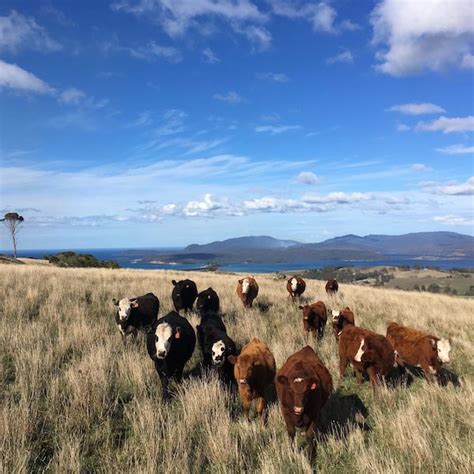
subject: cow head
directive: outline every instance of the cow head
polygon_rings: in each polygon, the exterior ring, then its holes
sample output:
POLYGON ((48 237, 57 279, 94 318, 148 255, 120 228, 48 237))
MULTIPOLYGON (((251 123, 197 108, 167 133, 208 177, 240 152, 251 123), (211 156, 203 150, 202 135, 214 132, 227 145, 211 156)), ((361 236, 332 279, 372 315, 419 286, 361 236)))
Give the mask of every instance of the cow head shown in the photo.
POLYGON ((299 376, 290 378, 284 375, 280 375, 276 378, 278 382, 286 387, 290 394, 293 401, 293 411, 295 415, 300 416, 303 414, 305 406, 307 405, 309 396, 318 388, 319 382, 315 377, 299 376))
POLYGON ((154 341, 156 358, 161 359, 165 359, 170 351, 171 345, 174 339, 179 339, 181 335, 181 328, 178 327, 174 328, 168 323, 162 323, 157 325, 154 335, 154 341))
POLYGON ((196 306, 199 312, 216 311, 215 312, 219 311, 219 298, 216 292, 210 287, 208 289, 203 291, 198 294, 196 306))
POLYGON ((291 288, 294 293, 297 289, 298 285, 298 281, 296 277, 293 277, 290 281, 291 288))
POLYGON ((220 367, 224 364, 226 351, 227 348, 223 340, 219 340, 213 344, 212 347, 212 361, 213 365, 220 367))
POLYGON ((451 345, 449 340, 447 339, 441 339, 437 341, 435 341, 435 344, 437 352, 437 356, 440 362, 443 363, 449 363, 450 359, 449 354, 451 350, 451 345))
POLYGON ((230 355, 227 358, 230 363, 234 365, 234 375, 237 382, 240 388, 244 390, 249 389, 249 383, 252 379, 255 368, 257 364, 255 364, 255 360, 247 355, 244 354, 240 356, 230 355))
POLYGON ((303 319, 304 331, 308 331, 310 327, 310 321, 313 320, 314 322, 314 314, 312 313, 312 309, 310 305, 300 305, 299 308, 303 313, 303 319))
POLYGON ((330 312, 332 316, 333 321, 336 322, 338 321, 341 313, 339 310, 329 310, 328 308, 328 313, 330 312))
POLYGON ((240 285, 241 283, 242 288, 242 292, 243 294, 247 294, 249 290, 250 284, 250 280, 247 278, 239 280, 240 285))
POLYGON ((120 322, 125 322, 129 318, 132 308, 138 308, 139 304, 136 298, 125 298, 118 300, 114 298, 113 303, 117 308, 117 312, 120 322))

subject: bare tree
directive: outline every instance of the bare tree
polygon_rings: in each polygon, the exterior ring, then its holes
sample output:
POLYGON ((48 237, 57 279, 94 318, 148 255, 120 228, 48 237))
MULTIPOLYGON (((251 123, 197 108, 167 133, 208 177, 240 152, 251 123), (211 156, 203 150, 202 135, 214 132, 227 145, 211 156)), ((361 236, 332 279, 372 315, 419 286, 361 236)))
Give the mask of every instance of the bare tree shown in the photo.
POLYGON ((15 259, 17 256, 17 236, 23 222, 24 222, 24 218, 15 212, 11 212, 5 214, 3 219, 0 220, 5 226, 9 232, 12 240, 13 246, 13 255, 15 259))

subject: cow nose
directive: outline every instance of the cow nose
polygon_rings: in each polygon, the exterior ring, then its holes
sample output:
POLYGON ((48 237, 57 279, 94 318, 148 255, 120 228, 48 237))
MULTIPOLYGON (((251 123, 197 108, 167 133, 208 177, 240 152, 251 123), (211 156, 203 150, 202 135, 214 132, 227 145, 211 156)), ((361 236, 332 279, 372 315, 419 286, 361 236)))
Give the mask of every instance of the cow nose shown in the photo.
POLYGON ((158 357, 163 358, 166 356, 166 351, 162 350, 160 351, 158 351, 158 357))
POLYGON ((294 409, 295 414, 299 415, 303 413, 304 408, 302 407, 295 406, 294 409))

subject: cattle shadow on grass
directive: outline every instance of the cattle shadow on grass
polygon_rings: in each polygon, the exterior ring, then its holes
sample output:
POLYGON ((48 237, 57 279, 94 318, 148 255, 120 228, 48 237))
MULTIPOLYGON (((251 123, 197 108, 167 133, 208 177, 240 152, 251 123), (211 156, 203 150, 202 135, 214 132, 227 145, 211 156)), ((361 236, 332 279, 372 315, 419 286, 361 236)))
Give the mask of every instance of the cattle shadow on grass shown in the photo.
MULTIPOLYGON (((438 374, 435 376, 437 381, 441 386, 445 387, 452 383, 454 387, 460 387, 460 379, 458 374, 446 368, 442 367, 438 370, 438 374)), ((425 379, 423 368, 422 368, 405 364, 405 368, 408 373, 413 377, 425 379)))
POLYGON ((348 395, 344 395, 337 390, 330 398, 322 410, 321 415, 321 422, 318 436, 321 438, 333 437, 337 439, 345 438, 355 427, 367 432, 371 429, 366 421, 369 415, 369 411, 358 395, 354 394, 348 395))
POLYGON ((266 313, 270 310, 273 305, 268 299, 264 298, 260 298, 255 302, 255 306, 260 313, 266 313))

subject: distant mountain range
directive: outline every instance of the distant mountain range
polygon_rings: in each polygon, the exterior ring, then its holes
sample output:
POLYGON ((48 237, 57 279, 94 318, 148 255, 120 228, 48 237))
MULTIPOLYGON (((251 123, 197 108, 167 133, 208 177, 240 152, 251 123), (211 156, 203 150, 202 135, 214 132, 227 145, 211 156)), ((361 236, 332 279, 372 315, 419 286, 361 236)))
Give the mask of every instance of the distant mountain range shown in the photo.
POLYGON ((351 234, 326 240, 318 243, 303 243, 291 240, 281 240, 266 236, 248 236, 218 241, 202 245, 194 244, 188 246, 180 252, 163 253, 148 258, 149 260, 158 259, 163 262, 228 264, 245 262, 260 263, 298 263, 322 260, 377 260, 389 258, 426 259, 457 259, 474 258, 474 237, 451 232, 422 232, 395 236, 387 235, 368 235, 363 237, 351 234))

